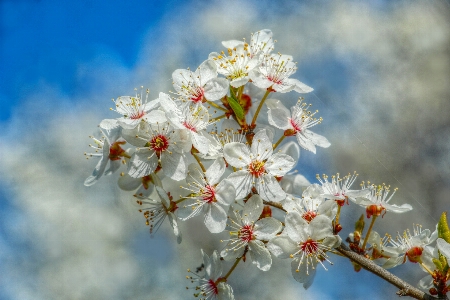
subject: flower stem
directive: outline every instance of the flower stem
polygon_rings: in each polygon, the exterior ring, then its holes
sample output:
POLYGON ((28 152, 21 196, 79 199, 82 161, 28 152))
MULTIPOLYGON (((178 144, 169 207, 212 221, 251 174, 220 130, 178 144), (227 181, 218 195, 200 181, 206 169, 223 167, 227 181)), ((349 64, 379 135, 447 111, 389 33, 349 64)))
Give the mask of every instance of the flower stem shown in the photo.
POLYGON ((254 126, 256 124, 256 120, 259 113, 266 99, 270 93, 271 92, 271 88, 268 88, 266 92, 261 100, 259 105, 256 111, 254 116, 253 117, 251 124, 251 126, 254 126))
POLYGON ((368 239, 370 235, 370 233, 377 217, 378 216, 374 215, 373 214, 371 223, 367 232, 362 246, 362 250, 364 250, 366 246, 368 239))
POLYGON ((206 173, 206 170, 200 159, 196 154, 191 151, 191 152, 193 156, 196 160, 200 166, 203 172, 206 173))
POLYGON ((216 108, 225 112, 229 112, 228 111, 226 108, 222 107, 217 104, 213 102, 208 100, 207 103, 215 108, 216 108))
POLYGON ((283 141, 286 136, 283 134, 280 138, 273 146, 273 150, 275 150, 275 148, 277 148, 282 141, 283 141))
POLYGON ((225 276, 221 277, 224 278, 226 280, 231 274, 234 270, 242 258, 244 256, 242 256, 237 259, 235 261, 233 265, 230 269, 225 276))
POLYGON ((418 263, 432 276, 433 276, 433 271, 430 270, 426 265, 421 262, 418 263))
POLYGON ((219 120, 227 116, 226 115, 225 113, 224 115, 219 116, 219 117, 213 118, 209 121, 213 122, 218 121, 219 120))

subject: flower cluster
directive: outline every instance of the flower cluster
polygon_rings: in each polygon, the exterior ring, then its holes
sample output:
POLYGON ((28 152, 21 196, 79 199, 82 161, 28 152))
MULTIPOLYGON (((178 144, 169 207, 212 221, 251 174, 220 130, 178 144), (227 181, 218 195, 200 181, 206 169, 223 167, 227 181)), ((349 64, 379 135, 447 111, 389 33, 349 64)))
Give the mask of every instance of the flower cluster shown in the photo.
MULTIPOLYGON (((299 161, 300 148, 316 153, 316 147, 328 148, 330 144, 327 138, 310 130, 314 127, 324 121, 301 99, 289 109, 275 95, 288 92, 309 93, 312 88, 292 77, 298 69, 291 55, 273 53, 274 43, 271 30, 264 29, 251 35, 250 42, 232 40, 223 42, 226 50, 212 53, 195 71, 184 69, 175 70, 172 75, 175 94, 161 92, 156 99, 149 100, 149 91, 141 89, 136 95, 118 97, 112 110, 121 115, 114 119, 107 119, 98 124, 103 137, 93 138, 95 153, 85 153, 89 157, 100 157, 92 175, 85 180, 86 187, 96 183, 100 177, 114 173, 123 166, 118 183, 123 190, 133 191, 135 201, 145 218, 151 234, 155 233, 167 217, 180 244, 183 221, 200 216, 211 233, 229 232, 230 238, 223 243, 223 248, 209 256, 202 251, 205 275, 186 276, 193 282, 198 282, 194 296, 209 299, 234 299, 233 288, 226 282, 238 263, 249 258, 260 271, 270 271, 273 256, 291 260, 292 277, 307 288, 313 283, 317 265, 332 265, 329 254, 343 242, 338 234, 342 228, 339 219, 341 210, 350 200, 366 209, 367 217, 373 217, 371 225, 363 241, 361 225, 348 239, 351 248, 362 255, 371 256, 381 265, 392 267, 407 260, 427 264, 435 254, 426 247, 438 237, 426 231, 408 233, 396 240, 382 238, 371 229, 375 218, 388 212, 400 213, 413 209, 408 203, 401 206, 388 203, 391 199, 388 186, 363 185, 357 190, 350 189, 358 175, 338 175, 318 177, 318 183, 311 184, 303 176, 292 171, 299 161), (222 277, 222 263, 234 262, 228 272, 222 277), (174 181, 184 194, 174 198, 174 181), (268 109, 264 119, 262 111, 264 106, 268 109)), ((448 244, 438 243, 439 250, 448 257, 448 244)))

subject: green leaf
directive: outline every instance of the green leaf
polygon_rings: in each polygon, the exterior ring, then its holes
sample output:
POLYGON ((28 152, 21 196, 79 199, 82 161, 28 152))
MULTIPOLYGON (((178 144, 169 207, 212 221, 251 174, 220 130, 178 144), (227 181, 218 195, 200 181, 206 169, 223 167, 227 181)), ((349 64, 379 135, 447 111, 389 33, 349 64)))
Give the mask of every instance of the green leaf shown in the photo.
POLYGON ((437 269, 438 270, 442 271, 443 270, 443 266, 441 261, 435 258, 432 259, 432 260, 437 269))
POLYGON ((239 121, 241 121, 245 120, 245 117, 244 110, 239 103, 238 99, 237 99, 235 94, 232 88, 230 86, 230 89, 231 97, 227 97, 228 102, 234 113, 236 117, 239 121))
POLYGON ((450 231, 449 226, 447 220, 446 212, 443 212, 440 219, 438 223, 438 228, 437 226, 438 232, 438 237, 443 239, 448 243, 450 243, 450 231))
POLYGON ((364 216, 364 214, 362 214, 358 221, 355 224, 355 231, 359 231, 357 232, 362 233, 364 229, 365 225, 364 216))

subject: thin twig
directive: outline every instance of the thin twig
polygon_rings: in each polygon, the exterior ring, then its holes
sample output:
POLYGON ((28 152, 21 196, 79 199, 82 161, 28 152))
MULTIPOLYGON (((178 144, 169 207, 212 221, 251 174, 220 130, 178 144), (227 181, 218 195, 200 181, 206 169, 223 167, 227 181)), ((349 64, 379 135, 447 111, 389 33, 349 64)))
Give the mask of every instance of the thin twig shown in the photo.
POLYGON ((378 276, 400 289, 398 295, 403 296, 408 296, 412 297, 416 299, 427 300, 437 299, 426 293, 412 286, 406 282, 391 273, 385 269, 377 265, 372 261, 356 253, 351 251, 346 245, 342 244, 342 245, 336 248, 334 248, 352 261, 357 263, 370 272, 378 276))

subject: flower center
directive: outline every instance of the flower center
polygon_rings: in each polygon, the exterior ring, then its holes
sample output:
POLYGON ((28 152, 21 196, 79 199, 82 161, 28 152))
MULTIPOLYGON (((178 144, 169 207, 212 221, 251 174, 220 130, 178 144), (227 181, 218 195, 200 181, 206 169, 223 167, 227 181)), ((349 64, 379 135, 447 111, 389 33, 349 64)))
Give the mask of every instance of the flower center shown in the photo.
POLYGON ((238 237, 243 241, 247 243, 254 239, 253 230, 253 225, 244 225, 240 230, 238 234, 238 237))
POLYGON ((202 102, 202 101, 204 97, 204 89, 200 87, 198 87, 194 90, 192 90, 192 95, 191 100, 195 103, 197 103, 202 102))
POLYGON ((210 290, 215 294, 213 295, 218 295, 218 288, 214 281, 211 278, 208 282, 208 283, 210 290))
POLYGON ((217 201, 215 197, 216 192, 215 191, 214 187, 210 185, 206 185, 204 189, 202 189, 202 197, 205 202, 210 203, 215 202, 217 201))
POLYGON ((300 124, 293 119, 290 119, 289 121, 295 132, 295 133, 303 131, 302 130, 300 124))
POLYGON ((150 147, 155 151, 159 153, 165 151, 169 147, 169 143, 167 137, 163 135, 160 134, 155 136, 150 140, 150 147))
POLYGON ((255 177, 259 177, 265 172, 265 168, 264 167, 265 163, 262 161, 255 160, 251 162, 248 168, 249 172, 255 177))
POLYGON ((305 212, 302 216, 302 218, 306 220, 308 223, 312 221, 317 215, 317 213, 313 211, 309 211, 305 212))
POLYGON ((195 126, 191 124, 186 121, 185 121, 182 123, 185 127, 186 128, 194 132, 196 132, 197 131, 195 127, 193 127, 195 126))
POLYGON ((122 149, 121 146, 122 145, 126 143, 125 141, 117 141, 111 145, 109 153, 109 159, 114 161, 115 160, 120 160, 122 156, 126 156, 128 155, 124 152, 126 151, 122 149))
POLYGON ((308 240, 302 243, 300 247, 303 252, 308 255, 312 255, 318 251, 319 249, 319 243, 311 239, 308 239, 308 240))

